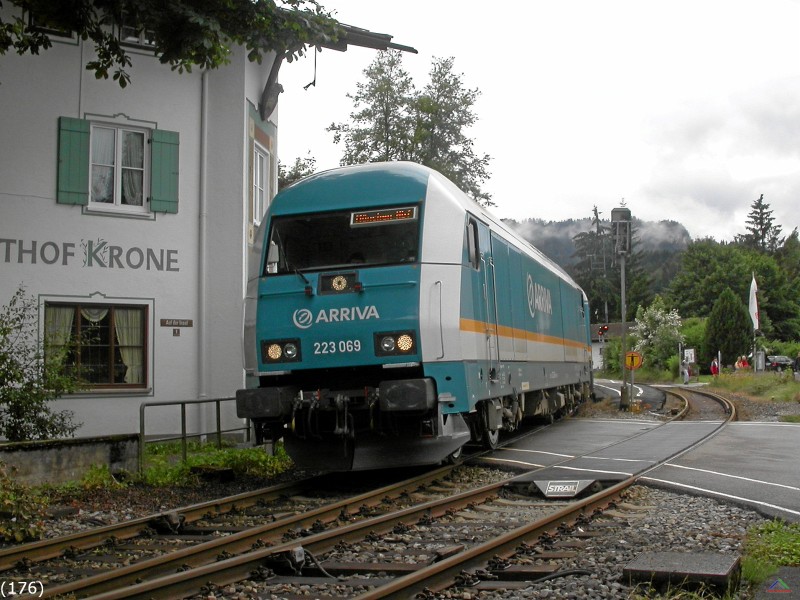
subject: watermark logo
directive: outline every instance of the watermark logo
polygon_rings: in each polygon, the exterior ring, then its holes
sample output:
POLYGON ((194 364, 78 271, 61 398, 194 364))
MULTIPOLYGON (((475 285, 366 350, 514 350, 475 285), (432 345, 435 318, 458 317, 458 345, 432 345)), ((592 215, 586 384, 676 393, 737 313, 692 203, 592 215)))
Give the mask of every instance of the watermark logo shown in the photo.
POLYGON ((766 593, 791 593, 792 591, 789 585, 780 578, 778 578, 766 588, 766 593))
POLYGON ((792 590, 786 582, 779 577, 767 587, 767 594, 791 594, 792 590))

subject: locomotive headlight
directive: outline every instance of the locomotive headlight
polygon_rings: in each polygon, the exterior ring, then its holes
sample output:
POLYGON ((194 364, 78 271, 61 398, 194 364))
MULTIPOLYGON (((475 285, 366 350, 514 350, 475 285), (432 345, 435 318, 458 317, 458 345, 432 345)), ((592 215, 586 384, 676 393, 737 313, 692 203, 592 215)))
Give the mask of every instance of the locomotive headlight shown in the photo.
POLYGON ((279 344, 273 343, 268 346, 267 351, 267 355, 270 360, 276 361, 280 359, 283 354, 282 348, 279 344))
POLYGON ((392 356, 414 354, 416 350, 415 333, 411 331, 400 331, 396 332, 386 332, 374 334, 374 348, 377 356, 392 356))
POLYGON ((385 353, 392 353, 395 349, 395 341, 394 337, 390 336, 385 336, 381 339, 380 344, 381 350, 385 353))
POLYGON ((281 340, 262 340, 261 345, 261 363, 274 363, 297 362, 301 360, 300 340, 296 339, 283 339, 281 340))
POLYGON ((287 359, 289 360, 293 360, 297 357, 298 353, 298 348, 293 342, 289 342, 284 346, 283 350, 287 359))
POLYGON ((397 342, 397 347, 399 351, 404 352, 409 352, 413 347, 413 339, 411 335, 407 334, 403 334, 398 337, 397 342))

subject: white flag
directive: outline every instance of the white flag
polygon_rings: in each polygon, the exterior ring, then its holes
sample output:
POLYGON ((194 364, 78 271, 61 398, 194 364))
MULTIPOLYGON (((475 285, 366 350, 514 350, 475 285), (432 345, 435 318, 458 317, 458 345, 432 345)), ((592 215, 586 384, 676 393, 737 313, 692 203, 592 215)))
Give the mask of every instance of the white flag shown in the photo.
POLYGON ((753 275, 750 290, 749 307, 749 311, 753 324, 754 330, 758 330, 760 324, 757 297, 757 286, 754 274, 753 275))

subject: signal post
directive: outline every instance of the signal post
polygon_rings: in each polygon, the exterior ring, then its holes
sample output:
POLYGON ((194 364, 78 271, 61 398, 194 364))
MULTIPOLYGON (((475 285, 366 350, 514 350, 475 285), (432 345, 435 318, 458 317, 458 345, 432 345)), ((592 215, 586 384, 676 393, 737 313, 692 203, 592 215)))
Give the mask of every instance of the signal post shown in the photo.
MULTIPOLYGON (((631 210, 625 207, 611 209, 612 231, 615 253, 620 258, 621 276, 621 319, 622 323, 621 342, 622 357, 625 358, 627 351, 626 295, 626 271, 625 264, 626 258, 631 248, 631 210)), ((623 366, 622 373, 623 381, 621 389, 620 404, 620 410, 628 410, 630 403, 630 399, 626 384, 626 373, 627 369, 623 366)))

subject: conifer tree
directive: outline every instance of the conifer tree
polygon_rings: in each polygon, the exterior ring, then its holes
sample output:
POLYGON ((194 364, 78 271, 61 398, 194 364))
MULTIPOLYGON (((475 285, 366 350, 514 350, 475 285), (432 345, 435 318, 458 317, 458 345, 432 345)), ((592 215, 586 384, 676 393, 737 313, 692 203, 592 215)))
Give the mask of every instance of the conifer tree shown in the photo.
POLYGON ((719 351, 722 357, 722 365, 734 364, 737 356, 747 355, 752 346, 753 340, 752 324, 748 310, 741 299, 729 288, 725 288, 714 304, 707 322, 704 343, 704 355, 706 364, 709 364, 719 351))
POLYGON ((776 224, 769 205, 764 200, 763 193, 752 205, 746 221, 747 234, 735 236, 736 241, 746 247, 770 254, 774 254, 782 244, 783 240, 780 236, 783 227, 776 224))

